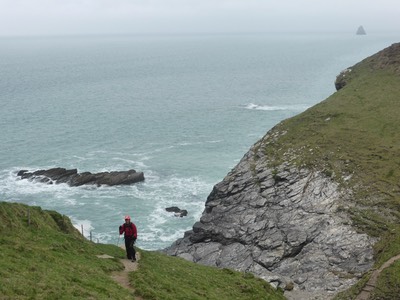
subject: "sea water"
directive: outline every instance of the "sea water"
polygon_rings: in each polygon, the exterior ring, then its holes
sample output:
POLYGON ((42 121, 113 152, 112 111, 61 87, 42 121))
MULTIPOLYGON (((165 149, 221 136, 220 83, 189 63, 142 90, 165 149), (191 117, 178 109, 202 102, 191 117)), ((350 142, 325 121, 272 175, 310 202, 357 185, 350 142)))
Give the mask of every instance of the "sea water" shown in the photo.
POLYGON ((168 246, 199 220, 206 200, 213 187, 236 165, 249 148, 271 128, 282 120, 298 114, 334 93, 334 77, 342 70, 397 41, 398 36, 385 34, 358 36, 352 34, 279 34, 132 36, 28 37, 0 38, 0 200, 23 203, 57 211, 70 217, 74 225, 88 237, 91 231, 94 242, 119 244, 118 226, 123 223, 123 216, 129 214, 137 225, 139 233, 138 246, 147 249, 159 249, 168 246), (128 186, 92 186, 70 187, 66 184, 50 185, 19 179, 15 174, 22 169, 32 171, 54 167, 77 168, 79 172, 95 172, 133 169, 144 172, 146 181, 128 186), (180 218, 164 210, 170 206, 177 206, 188 211, 188 216, 180 218))

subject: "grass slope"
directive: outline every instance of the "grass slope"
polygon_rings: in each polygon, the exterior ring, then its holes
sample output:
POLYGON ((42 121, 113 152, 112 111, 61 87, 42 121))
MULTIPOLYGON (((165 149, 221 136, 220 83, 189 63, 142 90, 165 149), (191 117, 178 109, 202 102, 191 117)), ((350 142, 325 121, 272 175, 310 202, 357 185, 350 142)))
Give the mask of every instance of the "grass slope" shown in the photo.
POLYGON ((69 219, 53 211, 45 211, 37 207, 29 207, 25 205, 0 202, 0 292, 0 299, 83 299, 131 299, 131 295, 120 287, 110 279, 109 272, 123 269, 120 262, 116 259, 99 259, 95 255, 105 253, 115 257, 123 257, 123 251, 116 247, 104 245, 96 245, 85 240, 72 225, 69 219), (30 226, 28 226, 28 208, 30 217, 30 226))
POLYGON ((142 252, 139 272, 131 273, 131 277, 137 291, 144 299, 176 300, 217 299, 252 299, 256 300, 261 299, 268 299, 272 300, 285 299, 281 293, 275 290, 265 281, 255 277, 250 273, 242 273, 227 269, 219 269, 200 265, 192 263, 180 258, 167 256, 156 252, 142 252))
MULTIPOLYGON (((113 281, 110 275, 112 271, 122 270, 123 266, 119 259, 124 258, 125 252, 117 246, 96 244, 84 239, 67 218, 54 211, 43 210, 39 207, 31 207, 21 204, 0 202, 0 299, 134 299, 133 295, 113 281), (107 254, 116 258, 113 259, 100 259, 95 256, 100 254, 107 254)), ((144 299, 262 299, 279 300, 284 298, 280 292, 273 289, 267 283, 248 274, 197 265, 178 258, 168 257, 159 253, 140 250, 141 258, 138 271, 132 274, 130 279, 137 292, 144 299)))
MULTIPOLYGON (((350 201, 343 203, 342 209, 348 212, 352 218, 354 226, 360 231, 379 238, 375 251, 378 266, 391 257, 400 253, 400 85, 400 44, 396 44, 352 67, 351 71, 346 73, 346 85, 332 96, 301 114, 278 124, 268 136, 276 136, 273 140, 264 138, 260 145, 271 159, 270 163, 272 167, 283 162, 320 171, 340 183, 342 188, 351 189, 350 201)), ((398 274, 390 283, 391 288, 385 287, 385 282, 381 280, 379 288, 389 293, 387 297, 378 299, 396 299, 391 297, 400 295, 400 269, 398 265, 391 268, 392 272, 398 274)), ((342 299, 351 299, 357 292, 365 279, 342 299)))

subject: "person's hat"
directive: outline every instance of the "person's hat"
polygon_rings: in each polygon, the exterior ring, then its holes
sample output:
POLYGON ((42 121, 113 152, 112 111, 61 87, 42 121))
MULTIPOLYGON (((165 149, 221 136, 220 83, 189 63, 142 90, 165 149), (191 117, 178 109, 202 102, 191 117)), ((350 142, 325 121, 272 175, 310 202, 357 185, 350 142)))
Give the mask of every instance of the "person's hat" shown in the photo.
POLYGON ((131 219, 129 215, 126 215, 124 219, 126 220, 130 220, 131 219))

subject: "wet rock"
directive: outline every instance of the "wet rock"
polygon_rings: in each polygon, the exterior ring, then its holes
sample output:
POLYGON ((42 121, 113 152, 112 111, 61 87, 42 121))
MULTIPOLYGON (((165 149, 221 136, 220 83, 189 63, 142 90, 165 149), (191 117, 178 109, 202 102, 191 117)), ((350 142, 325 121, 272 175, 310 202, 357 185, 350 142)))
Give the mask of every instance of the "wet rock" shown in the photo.
POLYGON ((78 173, 77 169, 72 169, 68 170, 64 168, 53 168, 46 170, 40 170, 32 172, 25 170, 21 170, 16 174, 22 179, 27 179, 43 183, 51 184, 56 183, 54 184, 66 183, 71 186, 94 185, 100 186, 105 185, 111 186, 118 185, 128 185, 139 182, 144 180, 144 176, 143 172, 136 172, 135 170, 107 172, 95 173, 93 174, 89 172, 78 173))
POLYGON ((168 212, 173 212, 176 217, 182 217, 187 216, 188 213, 187 210, 182 210, 179 208, 175 206, 171 207, 169 207, 165 209, 168 212))

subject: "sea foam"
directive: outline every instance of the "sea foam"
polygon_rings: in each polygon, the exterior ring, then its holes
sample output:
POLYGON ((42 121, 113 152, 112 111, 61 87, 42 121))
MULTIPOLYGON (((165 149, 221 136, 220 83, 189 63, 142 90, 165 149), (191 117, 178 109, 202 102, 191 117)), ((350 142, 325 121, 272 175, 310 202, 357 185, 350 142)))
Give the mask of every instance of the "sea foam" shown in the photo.
POLYGON ((283 110, 292 111, 303 111, 308 108, 309 108, 309 106, 301 104, 287 105, 260 105, 252 103, 250 103, 246 105, 245 104, 244 108, 250 110, 254 110, 273 111, 285 111, 283 110))

